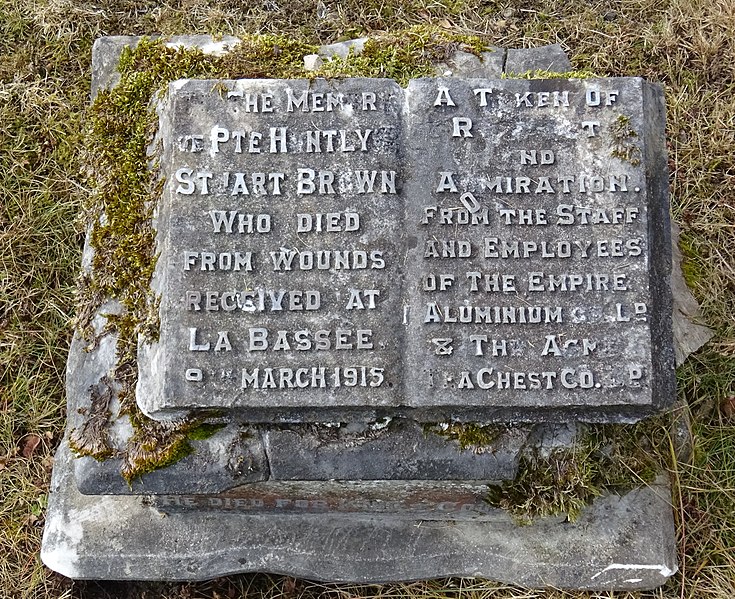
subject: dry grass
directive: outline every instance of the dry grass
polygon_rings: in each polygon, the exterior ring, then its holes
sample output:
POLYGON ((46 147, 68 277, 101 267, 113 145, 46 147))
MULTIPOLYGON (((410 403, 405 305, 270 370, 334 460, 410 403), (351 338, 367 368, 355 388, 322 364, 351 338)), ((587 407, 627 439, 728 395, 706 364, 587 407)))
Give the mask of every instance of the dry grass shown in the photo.
POLYGON ((729 0, 262 0, 244 3, 233 0, 130 1, 4 0, 0 4, 0 410, 0 553, 0 597, 160 597, 174 599, 206 597, 309 597, 503 598, 642 597, 709 599, 735 597, 735 238, 735 2, 729 0), (61 437, 64 418, 63 375, 74 282, 82 237, 74 224, 85 190, 78 150, 88 91, 91 44, 97 35, 155 33, 287 33, 311 43, 325 43, 380 31, 392 31, 416 24, 431 24, 458 32, 481 35, 491 44, 515 48, 560 42, 571 55, 574 67, 609 75, 640 75, 666 83, 669 117, 668 132, 673 214, 681 226, 686 277, 703 307, 703 320, 718 332, 714 342, 679 369, 680 395, 688 401, 694 418, 695 457, 690 465, 672 461, 682 570, 663 590, 641 594, 579 594, 515 589, 484 582, 457 579, 378 586, 323 585, 274 576, 243 576, 197 584, 72 583, 44 570, 37 556, 53 450, 61 437))

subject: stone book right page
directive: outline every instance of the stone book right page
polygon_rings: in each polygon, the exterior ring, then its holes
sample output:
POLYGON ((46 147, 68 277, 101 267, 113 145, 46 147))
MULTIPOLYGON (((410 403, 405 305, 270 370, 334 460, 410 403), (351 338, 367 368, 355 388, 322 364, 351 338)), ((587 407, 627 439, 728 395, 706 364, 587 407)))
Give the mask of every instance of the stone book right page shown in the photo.
POLYGON ((670 248, 663 99, 661 89, 638 78, 574 80, 465 80, 445 78, 411 80, 408 91, 406 186, 407 228, 418 236, 406 263, 405 288, 409 294, 409 308, 403 311, 407 329, 406 386, 411 407, 467 420, 552 418, 561 415, 584 420, 635 419, 671 402, 675 396, 671 334, 670 248))

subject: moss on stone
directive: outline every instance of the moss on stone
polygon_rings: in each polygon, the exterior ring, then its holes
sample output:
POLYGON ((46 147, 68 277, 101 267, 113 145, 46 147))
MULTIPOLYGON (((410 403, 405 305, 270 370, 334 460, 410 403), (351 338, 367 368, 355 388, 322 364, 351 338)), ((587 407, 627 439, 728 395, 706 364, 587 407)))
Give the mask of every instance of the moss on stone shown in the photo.
POLYGON ((237 45, 224 56, 212 59, 215 70, 214 77, 231 79, 250 78, 278 78, 282 79, 297 78, 307 78, 312 75, 304 70, 303 57, 317 52, 318 46, 309 44, 284 36, 263 35, 243 37, 241 43, 237 45))
POLYGON ((139 410, 130 416, 134 431, 124 454, 121 475, 130 484, 133 480, 153 471, 172 465, 196 451, 191 441, 205 441, 225 427, 226 423, 220 421, 220 416, 214 413, 206 413, 175 422, 161 422, 152 420, 143 415, 139 410))
POLYGON ((313 75, 327 77, 358 77, 391 78, 404 87, 411 79, 434 74, 436 64, 450 58, 455 51, 460 50, 478 55, 488 47, 478 37, 462 35, 453 35, 438 28, 426 26, 416 26, 401 32, 380 34, 367 40, 361 53, 357 54, 352 52, 344 59, 336 57, 326 61, 313 75))
MULTIPOLYGON (((327 60, 318 72, 304 71, 303 55, 317 52, 318 47, 281 36, 249 36, 222 57, 207 56, 197 49, 169 48, 160 40, 143 39, 135 48, 124 50, 119 61, 120 83, 112 89, 100 91, 90 111, 90 127, 87 143, 92 184, 96 191, 86 209, 94 254, 91 272, 81 279, 76 328, 92 347, 98 342, 91 328, 92 318, 107 298, 119 300, 122 313, 108 315, 104 334, 114 333, 118 337, 116 364, 113 375, 119 387, 121 413, 129 415, 135 431, 123 453, 122 475, 128 482, 148 472, 171 465, 194 451, 189 440, 204 439, 221 428, 221 424, 205 424, 201 417, 168 424, 150 420, 140 412, 135 401, 138 337, 155 340, 158 333, 158 299, 151 293, 150 283, 156 262, 152 213, 162 188, 157 171, 151 168, 148 152, 158 123, 151 101, 171 81, 182 78, 298 78, 359 76, 392 78, 405 86, 410 79, 433 74, 435 64, 446 59, 457 49, 478 54, 486 48, 479 38, 453 35, 436 28, 421 26, 397 33, 376 35, 367 41, 361 54, 327 60)), ((572 454, 556 455, 548 462, 531 457, 523 462, 517 482, 499 490, 498 502, 517 514, 529 509, 532 515, 562 511, 574 516, 582 505, 611 485, 610 477, 600 480, 601 453, 590 445, 575 449, 572 454), (562 489, 549 496, 539 491, 556 479, 562 489), (540 500, 536 508, 529 507, 536 499, 540 500)), ((461 449, 489 447, 505 429, 501 425, 451 424, 446 428, 430 428, 426 431, 457 440, 461 449)), ((536 71, 516 76, 527 78, 583 78, 595 75, 587 72, 553 73, 536 71)), ((78 453, 85 454, 85 445, 76 443, 78 453)), ((111 455, 101 450, 95 457, 103 458, 111 455)), ((631 137, 621 126, 621 139, 631 137)))
POLYGON ((123 461, 121 473, 124 479, 130 484, 133 480, 153 471, 172 465, 191 454, 193 449, 186 435, 180 428, 178 424, 168 425, 148 421, 144 424, 134 427, 135 432, 129 440, 123 461))
POLYGON ((682 232, 679 237, 679 247, 682 255, 681 268, 684 279, 690 289, 696 288, 705 277, 705 271, 702 265, 702 258, 698 253, 698 249, 695 241, 689 233, 682 232))
MULTIPOLYGON (((146 418, 139 411, 134 397, 137 378, 137 348, 139 335, 154 341, 158 333, 158 301, 149 288, 156 260, 154 249, 155 234, 151 224, 153 210, 161 188, 156 171, 149 168, 148 148, 153 140, 157 119, 150 100, 171 80, 183 77, 206 77, 216 73, 211 59, 199 51, 166 48, 162 42, 143 39, 134 49, 126 48, 122 53, 119 64, 120 82, 114 89, 100 91, 90 110, 90 125, 87 142, 92 185, 95 192, 86 208, 93 256, 91 273, 84 276, 77 312, 77 331, 94 347, 96 343, 90 322, 105 300, 112 298, 120 302, 121 312, 106 315, 107 321, 101 335, 113 333, 117 336, 116 364, 112 375, 119 386, 120 413, 129 415, 135 431, 123 453, 123 475, 127 480, 179 460, 191 451, 186 434, 188 422, 165 426, 146 418)), ((76 443, 78 453, 85 453, 84 445, 76 443)), ((94 457, 109 457, 110 453, 101 453, 94 457)))
POLYGON ((591 71, 583 70, 577 70, 565 72, 555 72, 537 69, 527 71, 520 73, 503 73, 502 78, 505 79, 575 79, 580 80, 600 77, 601 76, 591 71))
POLYGON ((611 156, 627 162, 634 166, 640 165, 641 159, 641 153, 639 148, 634 141, 638 137, 638 133, 632 127, 630 117, 623 115, 619 115, 610 128, 613 139, 612 143, 611 156))
POLYGON ((203 422, 192 427, 187 433, 187 438, 192 441, 196 440, 197 441, 207 440, 219 431, 223 429, 226 425, 225 423, 209 423, 203 422))
MULTIPOLYGON (((134 400, 137 380, 137 349, 139 336, 152 341, 158 336, 158 298, 151 292, 150 283, 156 262, 152 216, 162 185, 148 153, 158 124, 152 101, 170 81, 183 78, 299 78, 356 76, 393 78, 405 85, 410 78, 433 73, 433 63, 443 59, 459 48, 477 53, 484 48, 479 38, 451 35, 431 27, 415 27, 403 33, 378 36, 368 41, 362 55, 327 61, 321 72, 304 71, 303 56, 318 51, 318 47, 281 35, 246 36, 224 56, 207 56, 198 49, 168 48, 162 40, 143 39, 133 48, 123 49, 118 66, 120 81, 114 88, 100 91, 91 108, 87 143, 91 185, 96 190, 86 208, 90 240, 94 253, 91 272, 80 278, 76 325, 77 332, 94 348, 103 334, 117 335, 117 354, 113 377, 119 385, 120 414, 129 415, 135 431, 123 454, 123 476, 129 481, 145 473, 170 465, 192 452, 188 439, 205 438, 217 429, 193 427, 191 420, 164 426, 143 416, 134 400), (108 321, 101 334, 95 334, 90 322, 107 299, 120 301, 121 313, 106 315, 108 321)), ((90 455, 85 447, 95 445, 89 440, 74 446, 79 454, 90 455)), ((110 457, 111 452, 95 451, 96 458, 110 457)))
POLYGON ((604 493, 623 493, 638 486, 651 483, 666 466, 656 457, 664 454, 654 450, 659 439, 668 437, 660 434, 662 428, 670 427, 670 414, 663 414, 634 425, 622 424, 590 425, 571 447, 557 448, 545 453, 534 447, 527 449, 521 457, 517 474, 514 480, 503 484, 490 486, 487 500, 490 505, 507 510, 518 524, 527 524, 540 517, 563 515, 570 521, 575 521, 581 513, 582 509, 604 493))
POLYGON ((423 429, 425 434, 435 434, 451 440, 457 441, 461 450, 470 450, 479 451, 492 446, 495 441, 508 430, 508 426, 493 424, 486 425, 475 423, 462 423, 454 422, 452 423, 433 423, 424 425, 423 429))

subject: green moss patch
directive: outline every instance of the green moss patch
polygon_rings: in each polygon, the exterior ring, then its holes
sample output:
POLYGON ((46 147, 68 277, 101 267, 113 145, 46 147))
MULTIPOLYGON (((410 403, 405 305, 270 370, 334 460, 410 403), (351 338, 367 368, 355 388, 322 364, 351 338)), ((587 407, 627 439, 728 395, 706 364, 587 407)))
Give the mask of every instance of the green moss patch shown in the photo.
POLYGON ((131 418, 134 430, 123 455, 121 474, 129 484, 135 479, 145 474, 169 466, 194 453, 195 448, 191 441, 202 441, 208 439, 226 426, 223 422, 211 422, 212 414, 205 414, 182 421, 174 422, 160 422, 149 419, 137 411, 131 418))
POLYGON ((670 414, 665 414, 636 425, 590 425, 571 447, 556 448, 544 453, 537 448, 528 448, 521 457, 517 474, 514 480, 504 484, 490 487, 487 500, 490 505, 508 510, 518 524, 527 524, 540 517, 563 515, 570 521, 576 521, 584 507, 603 494, 612 492, 623 493, 640 485, 650 483, 666 468, 655 447, 669 434, 661 435, 661 431, 670 427, 670 414))
POLYGON ((489 425, 483 425, 475 423, 451 423, 433 424, 424 425, 424 434, 435 434, 457 442, 461 450, 468 450, 481 451, 486 448, 491 448, 495 441, 499 439, 508 429, 508 426, 491 424, 489 425))
POLYGON ((464 35, 450 34, 436 27, 415 26, 401 32, 381 34, 366 41, 363 50, 359 55, 351 53, 344 59, 336 57, 327 61, 315 74, 325 77, 339 77, 348 76, 357 77, 392 78, 405 87, 410 79, 433 75, 436 63, 446 60, 458 50, 478 54, 488 48, 479 38, 464 35))

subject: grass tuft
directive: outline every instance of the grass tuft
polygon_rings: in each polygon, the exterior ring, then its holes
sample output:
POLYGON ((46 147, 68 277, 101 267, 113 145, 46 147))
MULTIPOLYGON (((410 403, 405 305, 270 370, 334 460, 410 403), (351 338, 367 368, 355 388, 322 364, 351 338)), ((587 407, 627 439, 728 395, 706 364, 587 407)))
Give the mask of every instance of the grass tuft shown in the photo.
POLYGON ((571 522, 576 521, 584 507, 605 493, 623 493, 643 484, 651 484, 657 475, 665 470, 667 465, 660 457, 657 461, 654 443, 660 443, 661 431, 665 439, 669 437, 670 413, 635 425, 590 425, 571 447, 556 448, 548 452, 535 447, 522 455, 515 480, 496 486, 491 486, 487 500, 490 505, 508 510, 516 522, 525 525, 541 517, 563 515, 571 522))

